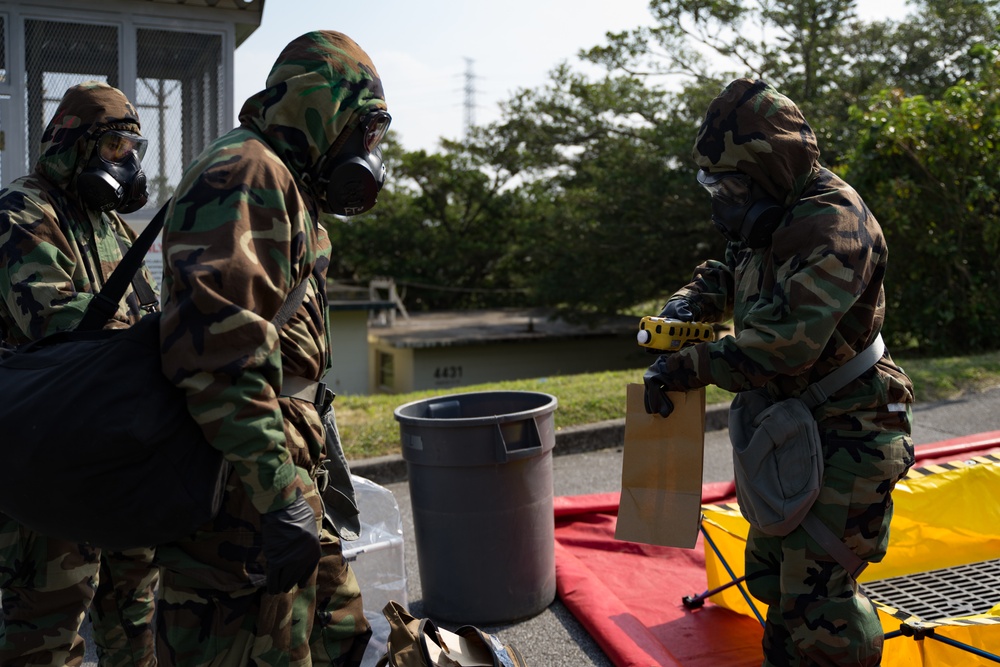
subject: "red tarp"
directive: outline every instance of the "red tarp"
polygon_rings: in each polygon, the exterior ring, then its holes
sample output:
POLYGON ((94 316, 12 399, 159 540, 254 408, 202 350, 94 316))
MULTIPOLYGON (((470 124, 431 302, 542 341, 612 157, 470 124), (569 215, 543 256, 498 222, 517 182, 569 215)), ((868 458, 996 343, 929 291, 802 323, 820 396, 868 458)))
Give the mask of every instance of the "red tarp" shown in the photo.
MULTIPOLYGON (((555 498, 555 546, 557 586, 560 599, 582 624, 617 667, 660 665, 664 667, 751 667, 761 664, 760 639, 762 629, 756 620, 706 602, 703 608, 690 610, 683 606, 682 597, 702 594, 706 588, 702 536, 693 550, 670 548, 614 540, 619 493, 611 493, 555 498)), ((1000 430, 917 447, 917 465, 924 466, 1000 450, 1000 430)), ((729 482, 704 485, 702 497, 703 504, 734 501, 734 485, 729 482)))

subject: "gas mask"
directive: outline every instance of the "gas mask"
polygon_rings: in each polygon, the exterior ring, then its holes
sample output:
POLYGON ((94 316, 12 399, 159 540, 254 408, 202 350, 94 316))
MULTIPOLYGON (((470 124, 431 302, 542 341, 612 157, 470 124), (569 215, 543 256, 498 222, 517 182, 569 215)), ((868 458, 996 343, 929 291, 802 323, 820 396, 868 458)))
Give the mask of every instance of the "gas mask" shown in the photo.
POLYGON ((773 231, 782 221, 785 211, 778 203, 767 195, 757 193, 757 187, 747 175, 740 172, 729 172, 711 173, 704 170, 698 170, 697 180, 712 196, 712 220, 717 229, 731 242, 742 243, 753 249, 763 248, 769 245, 773 231))
POLYGON ((116 210, 122 213, 130 213, 138 210, 146 204, 148 197, 146 176, 141 168, 141 161, 148 144, 147 140, 134 133, 120 130, 107 130, 99 137, 92 156, 83 170, 77 178, 77 190, 88 208, 104 211, 116 210))
POLYGON ((386 169, 382 161, 382 154, 379 145, 387 131, 392 118, 386 111, 378 110, 366 115, 335 154, 325 156, 316 166, 316 193, 323 212, 346 216, 356 215, 370 210, 375 204, 386 177, 386 169))

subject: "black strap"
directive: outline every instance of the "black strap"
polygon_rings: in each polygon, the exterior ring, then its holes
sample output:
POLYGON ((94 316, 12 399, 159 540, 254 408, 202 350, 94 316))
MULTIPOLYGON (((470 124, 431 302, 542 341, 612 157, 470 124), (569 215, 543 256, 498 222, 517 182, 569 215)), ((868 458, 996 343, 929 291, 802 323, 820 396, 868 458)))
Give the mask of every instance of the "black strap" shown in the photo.
MULTIPOLYGON (((142 271, 137 271, 134 275, 131 282, 132 288, 139 302, 139 308, 147 312, 155 312, 158 308, 159 303, 154 290, 145 279, 142 271)), ((129 248, 121 237, 117 237, 118 244, 124 256, 128 252, 129 248)))
MULTIPOLYGON (((143 231, 115 269, 102 290, 92 299, 76 329, 78 331, 99 330, 117 312, 119 303, 129 282, 135 285, 134 279, 145 255, 163 226, 166 212, 170 202, 168 201, 161 208, 143 231)), ((308 282, 308 275, 288 295, 272 322, 276 328, 281 329, 298 309, 303 302, 308 282)), ((139 282, 144 285, 155 303, 155 296, 140 276, 139 282)), ((139 299, 145 303, 146 298, 139 292, 139 299)))
POLYGON ((127 287, 132 281, 139 269, 145 255, 162 228, 167 208, 171 202, 167 201, 161 208, 143 231, 112 273, 102 290, 91 299, 75 331, 92 331, 101 329, 116 312, 127 287))

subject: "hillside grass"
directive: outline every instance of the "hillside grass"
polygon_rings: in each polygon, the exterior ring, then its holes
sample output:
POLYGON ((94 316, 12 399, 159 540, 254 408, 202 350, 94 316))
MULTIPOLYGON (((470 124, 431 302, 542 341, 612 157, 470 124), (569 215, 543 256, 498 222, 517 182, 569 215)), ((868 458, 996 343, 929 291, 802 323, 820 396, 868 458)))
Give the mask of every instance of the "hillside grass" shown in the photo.
MULTIPOLYGON (((555 396, 559 401, 553 418, 557 430, 566 427, 622 418, 625 410, 625 386, 631 382, 641 382, 645 367, 633 370, 572 375, 503 382, 392 395, 338 396, 335 402, 337 420, 348 460, 353 460, 400 453, 399 426, 392 412, 403 404, 438 395, 479 391, 508 390, 543 392, 555 396)), ((909 359, 896 359, 913 380, 915 393, 918 403, 956 398, 963 394, 1000 386, 1000 351, 990 353, 960 357, 909 359)), ((710 386, 707 390, 707 402, 711 404, 728 403, 733 394, 710 386)))

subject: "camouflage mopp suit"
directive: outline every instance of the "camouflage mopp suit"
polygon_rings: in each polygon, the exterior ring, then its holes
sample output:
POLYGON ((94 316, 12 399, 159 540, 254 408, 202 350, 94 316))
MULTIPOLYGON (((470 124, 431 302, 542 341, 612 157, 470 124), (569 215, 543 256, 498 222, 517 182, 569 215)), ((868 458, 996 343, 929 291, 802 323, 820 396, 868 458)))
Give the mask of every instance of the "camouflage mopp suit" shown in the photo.
POLYGON ((320 527, 323 508, 314 480, 326 452, 320 409, 310 402, 281 397, 282 384, 290 377, 319 380, 329 368, 331 346, 325 285, 331 250, 310 178, 311 169, 372 111, 386 108, 380 80, 370 58, 347 36, 327 31, 309 33, 292 41, 279 56, 262 89, 242 106, 239 126, 213 142, 186 170, 167 214, 163 243, 165 271, 161 335, 165 374, 186 392, 189 408, 210 443, 221 450, 233 467, 219 516, 190 537, 158 548, 157 562, 163 570, 157 613, 157 649, 161 665, 358 665, 371 632, 363 613, 360 590, 335 534, 321 527, 322 559, 310 578, 285 594, 268 592, 261 517, 305 497, 320 527), (303 303, 280 332, 270 323, 292 290, 304 280, 308 285, 303 303))
MULTIPOLYGON (((661 375, 667 390, 682 391, 713 384, 734 392, 764 387, 774 401, 795 396, 867 347, 880 332, 885 315, 884 281, 887 258, 886 242, 876 218, 851 186, 820 164, 817 139, 796 105, 763 81, 735 80, 710 104, 692 152, 698 167, 711 174, 741 172, 784 209, 767 246, 754 249, 737 242, 728 243, 724 260, 708 260, 695 269, 692 281, 669 298, 688 302, 694 320, 708 322, 734 321, 734 335, 688 347, 662 358, 661 375)), ((913 463, 911 431, 912 384, 887 352, 876 364, 814 411, 821 435, 825 468, 820 495, 812 511, 862 559, 877 563, 886 553, 892 509, 891 491, 913 463)), ((768 605, 763 644, 765 666, 829 665, 874 667, 880 663, 883 635, 875 610, 849 574, 800 527, 785 537, 773 537, 751 528, 745 554, 748 587, 753 595, 768 605)))
MULTIPOLYGON (((12 181, 0 194, 0 341, 14 346, 75 327, 95 292, 100 290, 123 256, 119 239, 129 247, 136 237, 115 211, 101 212, 83 205, 75 184, 103 131, 113 129, 139 133, 138 113, 122 92, 103 83, 89 82, 69 88, 44 132, 39 157, 32 173, 12 181)), ((101 554, 101 549, 47 537, 0 514, 0 577, 4 622, 0 640, 0 664, 10 666, 30 664, 81 665, 86 651, 78 630, 89 607, 98 652, 103 667, 147 666, 155 664, 152 619, 157 572, 151 565, 153 554, 151 548, 101 554)), ((122 328, 133 324, 143 315, 131 286, 107 328, 122 328)), ((151 286, 156 285, 144 267, 143 276, 151 286)))

